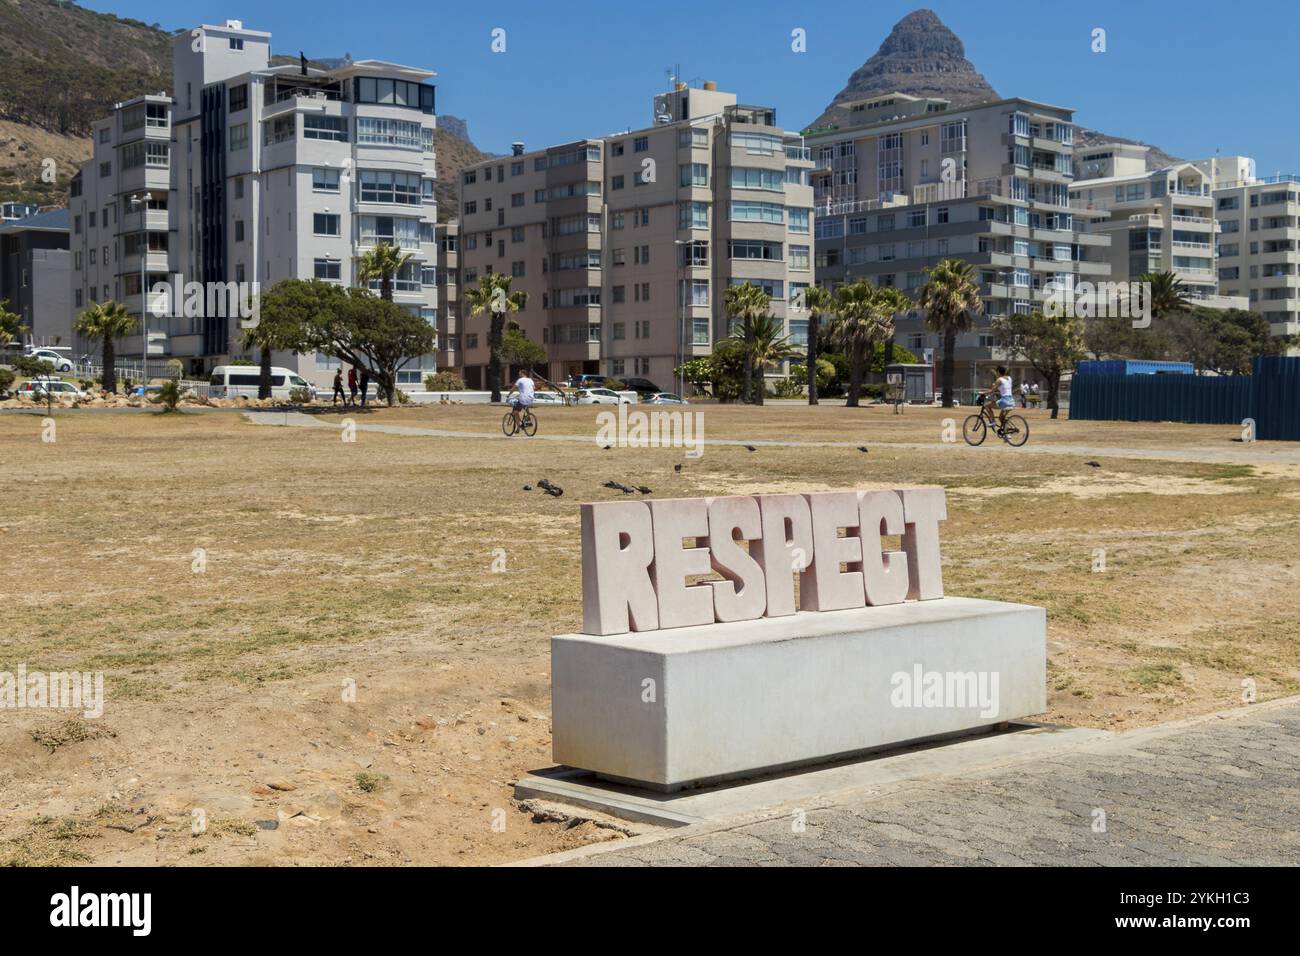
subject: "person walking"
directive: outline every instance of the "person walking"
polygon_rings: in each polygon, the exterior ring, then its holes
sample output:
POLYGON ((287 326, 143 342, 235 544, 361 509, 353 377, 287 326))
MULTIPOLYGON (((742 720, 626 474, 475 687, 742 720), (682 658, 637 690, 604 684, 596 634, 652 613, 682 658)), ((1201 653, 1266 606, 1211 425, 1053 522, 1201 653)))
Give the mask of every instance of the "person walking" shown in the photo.
POLYGON ((343 380, 341 367, 336 372, 333 382, 332 404, 336 404, 342 398, 345 408, 347 404, 347 397, 343 385, 343 380))
POLYGON ((358 381, 356 368, 354 364, 349 369, 347 382, 350 395, 351 405, 356 408, 357 402, 358 381))
POLYGON ((1022 379, 1019 388, 1019 395, 1022 408, 1027 408, 1027 404, 1029 391, 1029 384, 1022 379))
POLYGON ((361 407, 367 408, 369 383, 370 379, 370 373, 368 368, 363 368, 360 377, 359 384, 361 396, 361 407))

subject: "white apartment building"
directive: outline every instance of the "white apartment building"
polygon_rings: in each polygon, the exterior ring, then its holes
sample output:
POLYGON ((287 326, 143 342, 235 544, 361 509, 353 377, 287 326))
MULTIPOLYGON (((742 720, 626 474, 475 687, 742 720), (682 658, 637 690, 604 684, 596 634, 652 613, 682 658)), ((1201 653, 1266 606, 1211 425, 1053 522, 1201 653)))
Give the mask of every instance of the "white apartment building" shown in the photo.
POLYGON ((1076 162, 1077 177, 1069 192, 1093 222, 1092 230, 1112 238, 1108 253, 1113 281, 1137 281, 1142 274, 1170 271, 1182 282, 1190 297, 1209 307, 1245 307, 1245 302, 1220 296, 1214 247, 1221 228, 1215 217, 1211 174, 1192 163, 1180 163, 1155 170, 1147 170, 1146 157, 1149 148, 1135 144, 1107 143, 1080 152, 1076 162))
POLYGON ((1236 156, 1199 161, 1195 164, 1213 175, 1215 213, 1221 228, 1218 246, 1217 276, 1221 294, 1245 299, 1250 310, 1258 313, 1269 322, 1274 335, 1300 336, 1300 175, 1257 176, 1252 158, 1236 156))
MULTIPOLYGON (((925 269, 948 257, 965 260, 976 268, 987 313, 972 332, 957 337, 955 382, 958 388, 985 387, 989 367, 1008 358, 995 344, 990 327, 993 318, 1040 308, 1052 284, 1071 290, 1078 281, 1108 279, 1111 270, 1103 257, 1109 237, 1088 232, 1069 200, 1074 154, 1072 110, 1015 98, 955 108, 946 100, 893 93, 850 103, 851 125, 806 131, 816 165, 812 178, 816 207, 816 264, 818 284, 830 288, 862 278, 915 295, 926 280, 925 269)), ((896 318, 897 342, 922 358, 941 359, 941 337, 926 328, 921 310, 896 318)))
MULTIPOLYGON (((99 271, 84 275, 85 299, 117 298, 139 311, 139 248, 147 247, 147 285, 179 275, 184 283, 247 283, 263 290, 286 278, 313 278, 355 286, 357 257, 380 243, 391 243, 413 256, 394 284, 394 301, 432 323, 437 322, 435 160, 433 144, 435 102, 432 72, 377 60, 334 60, 323 66, 272 56, 270 33, 249 30, 233 20, 180 33, 173 39, 174 95, 145 97, 118 107, 111 118, 96 126, 95 156, 83 167, 71 201, 87 229, 97 220, 93 245, 87 235, 85 267, 94 248, 99 271), (130 200, 149 193, 143 213, 130 200)), ((233 359, 258 357, 244 346, 239 314, 149 316, 151 357, 183 359, 192 375, 233 359)), ((273 361, 320 385, 327 385, 338 362, 325 356, 276 354, 273 361)), ((399 384, 413 385, 437 365, 432 354, 411 363, 399 376, 399 384)))
MULTIPOLYGON (((806 344, 807 318, 800 292, 812 282, 812 190, 808 182, 811 158, 800 137, 779 128, 771 108, 739 105, 734 94, 718 91, 712 82, 696 89, 681 83, 654 98, 654 126, 527 153, 518 143, 512 156, 484 162, 464 170, 460 190, 460 261, 462 292, 489 271, 509 272, 513 289, 529 293, 525 311, 514 315, 529 338, 546 348, 548 379, 586 372, 649 380, 664 389, 675 390, 674 369, 689 358, 706 355, 731 332, 723 298, 729 286, 751 281, 768 291, 773 315, 782 320, 793 344, 806 344)), ((469 387, 487 387, 488 317, 462 317, 459 362, 469 387)), ((787 369, 772 368, 768 375, 784 375, 787 369)))

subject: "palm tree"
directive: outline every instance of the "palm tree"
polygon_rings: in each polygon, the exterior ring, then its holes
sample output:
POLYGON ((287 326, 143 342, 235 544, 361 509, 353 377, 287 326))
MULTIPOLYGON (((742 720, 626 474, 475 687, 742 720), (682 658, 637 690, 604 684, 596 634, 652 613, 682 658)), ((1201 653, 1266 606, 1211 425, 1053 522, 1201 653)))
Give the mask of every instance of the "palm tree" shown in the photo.
POLYGON ((929 328, 943 336, 942 383, 942 403, 945 408, 953 407, 954 361, 957 335, 973 328, 973 316, 983 314, 984 307, 972 265, 960 259, 943 259, 936 266, 925 269, 929 278, 920 291, 916 305, 926 311, 926 323, 929 328))
POLYGON ((360 282, 367 284, 375 279, 380 279, 380 297, 388 302, 393 300, 393 280, 413 258, 413 254, 401 252, 399 248, 387 243, 381 243, 359 257, 357 265, 357 277, 360 282))
MULTIPOLYGON (((747 281, 739 285, 729 287, 724 296, 724 306, 728 315, 742 320, 741 338, 745 344, 744 355, 744 386, 741 401, 753 404, 753 393, 755 385, 753 364, 751 358, 753 347, 753 322, 755 317, 768 312, 770 305, 770 298, 763 289, 747 281)), ((758 387, 763 387, 760 380, 758 387)))
POLYGON ((790 357, 796 350, 790 343, 782 320, 768 313, 761 313, 751 319, 748 344, 744 342, 744 329, 739 330, 732 336, 742 343, 748 364, 759 372, 760 385, 755 394, 755 404, 764 405, 764 395, 761 386, 763 368, 779 363, 790 357))
POLYGON ((803 290, 803 303, 809 314, 808 340, 806 361, 808 372, 808 401, 810 405, 818 405, 817 367, 821 316, 832 313, 836 297, 828 290, 818 286, 811 286, 803 290))
POLYGON ((124 304, 111 301, 94 304, 83 312, 77 320, 75 330, 80 334, 92 339, 100 339, 102 343, 102 388, 111 393, 116 393, 115 340, 123 337, 134 331, 137 323, 124 304))
POLYGON ((893 334, 895 314, 907 309, 910 304, 908 299, 896 289, 887 287, 877 288, 864 279, 838 289, 835 314, 830 327, 831 337, 845 353, 850 365, 850 380, 846 407, 857 407, 862 383, 875 351, 876 343, 885 341, 893 334))
POLYGON ((480 277, 477 287, 471 287, 462 293, 463 301, 468 304, 470 318, 490 313, 491 321, 488 339, 490 352, 488 376, 492 402, 499 402, 501 395, 500 386, 501 352, 506 316, 511 312, 518 312, 525 307, 528 293, 521 291, 510 293, 511 276, 499 273, 489 273, 480 277))
POLYGON ((8 311, 8 300, 0 300, 0 346, 8 344, 25 331, 26 327, 21 322, 21 318, 19 314, 8 311))
POLYGON ((1152 318, 1158 318, 1171 312, 1183 311, 1191 307, 1191 303, 1184 284, 1171 270, 1157 273, 1148 273, 1140 276, 1139 281, 1150 284, 1150 295, 1148 304, 1152 318))

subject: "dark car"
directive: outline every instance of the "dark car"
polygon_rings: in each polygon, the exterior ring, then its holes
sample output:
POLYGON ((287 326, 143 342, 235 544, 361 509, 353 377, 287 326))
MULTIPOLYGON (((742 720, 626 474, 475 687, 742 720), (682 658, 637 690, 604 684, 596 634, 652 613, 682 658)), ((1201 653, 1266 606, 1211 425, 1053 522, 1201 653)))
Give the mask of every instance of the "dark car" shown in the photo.
POLYGON ((625 384, 625 390, 631 390, 637 392, 639 395, 659 393, 661 390, 659 386, 643 378, 628 378, 623 380, 625 384))
POLYGON ((583 388, 604 387, 608 379, 606 376, 597 374, 580 374, 571 376, 565 383, 566 387, 582 389, 583 388))

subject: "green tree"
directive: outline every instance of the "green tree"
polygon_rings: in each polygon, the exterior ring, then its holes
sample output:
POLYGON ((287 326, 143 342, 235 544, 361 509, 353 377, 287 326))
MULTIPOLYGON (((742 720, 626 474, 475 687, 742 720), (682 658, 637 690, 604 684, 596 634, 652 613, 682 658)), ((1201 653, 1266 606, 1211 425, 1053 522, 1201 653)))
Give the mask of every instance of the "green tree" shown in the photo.
POLYGON ((393 283, 395 278, 407 264, 412 261, 413 255, 409 253, 403 253, 398 247, 388 243, 380 243, 358 257, 356 272, 359 281, 366 285, 377 278, 380 282, 380 298, 391 303, 393 296, 393 283))
POLYGON ((188 386, 182 386, 177 379, 167 379, 160 385, 156 394, 149 399, 153 404, 162 404, 164 413, 175 412, 180 401, 189 390, 188 386))
POLYGON ((925 270, 929 278, 920 291, 916 305, 926 311, 926 325, 943 337, 943 352, 941 374, 943 407, 953 407, 956 336, 973 328, 974 316, 983 314, 984 306, 972 266, 961 259, 946 259, 925 270))
MULTIPOLYGON (((809 314, 807 361, 808 367, 818 367, 818 351, 820 344, 819 340, 821 332, 821 317, 832 313, 835 303, 835 297, 829 290, 819 286, 811 286, 803 290, 803 303, 809 314)), ((819 384, 820 374, 808 378, 808 404, 813 405, 819 404, 819 384)))
POLYGON ((1075 367, 1086 355, 1083 319, 1063 314, 1050 315, 1037 310, 1028 315, 1009 315, 994 322, 993 331, 1000 345, 1013 356, 1024 358, 1046 380, 1048 395, 1047 400, 1053 420, 1059 416, 1059 387, 1063 373, 1075 367))
POLYGON ((743 344, 747 365, 758 373, 758 386, 754 395, 754 403, 760 405, 764 404, 763 372, 767 366, 779 364, 796 351, 790 344, 782 320, 768 313, 755 315, 751 320, 748 343, 743 338, 743 330, 738 330, 732 337, 743 344))
POLYGON ((8 300, 0 300, 0 346, 6 345, 15 340, 26 327, 23 325, 19 314, 8 311, 8 300))
POLYGON ((411 361, 432 351, 436 343, 436 331, 424 318, 362 289, 347 289, 332 311, 313 318, 307 330, 306 347, 326 353, 356 366, 371 369, 390 407, 397 401, 396 379, 398 372, 411 361))
POLYGON ((1149 283, 1151 287, 1149 305, 1152 319, 1158 319, 1171 312, 1184 311, 1191 306, 1184 283, 1171 270, 1157 273, 1146 273, 1139 277, 1140 282, 1149 283))
MULTIPOLYGON (((313 286, 305 286, 304 280, 283 280, 260 297, 255 325, 244 330, 243 340, 246 347, 257 348, 260 352, 259 385, 258 398, 267 400, 272 394, 271 372, 273 351, 305 351, 308 325, 305 298, 314 303, 320 299, 313 286)), ((339 288, 323 281, 320 285, 335 289, 339 288)))
POLYGON ((130 315, 125 304, 109 301, 93 304, 78 317, 74 328, 78 333, 92 339, 99 339, 102 343, 102 388, 108 392, 116 394, 115 341, 133 332, 138 321, 130 315))
POLYGON ((724 307, 728 315, 741 321, 739 338, 743 341, 743 383, 742 402, 749 403, 754 402, 754 370, 752 358, 754 317, 769 312, 771 299, 762 288, 750 282, 728 287, 724 295, 724 307))
POLYGON ((888 287, 877 288, 864 278, 837 289, 835 313, 829 328, 831 338, 848 359, 849 377, 847 407, 858 407, 864 377, 877 346, 882 344, 892 336, 895 315, 911 306, 909 300, 898 290, 888 287))
POLYGON ((502 348, 506 316, 510 313, 521 311, 526 306, 527 292, 510 292, 512 277, 499 273, 490 273, 479 277, 478 285, 462 292, 462 299, 468 306, 468 313, 471 318, 486 314, 491 316, 488 339, 489 349, 489 363, 488 376, 492 402, 499 402, 501 398, 501 372, 502 348))
POLYGON ((508 323, 502 339, 501 356, 505 363, 510 366, 533 368, 546 361, 546 351, 542 346, 529 339, 520 325, 513 320, 508 323))

